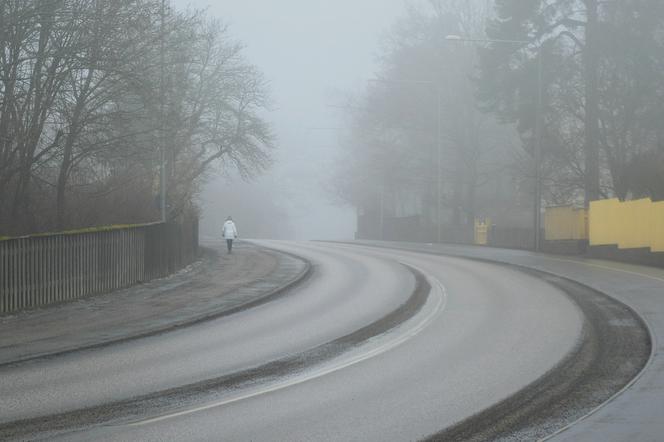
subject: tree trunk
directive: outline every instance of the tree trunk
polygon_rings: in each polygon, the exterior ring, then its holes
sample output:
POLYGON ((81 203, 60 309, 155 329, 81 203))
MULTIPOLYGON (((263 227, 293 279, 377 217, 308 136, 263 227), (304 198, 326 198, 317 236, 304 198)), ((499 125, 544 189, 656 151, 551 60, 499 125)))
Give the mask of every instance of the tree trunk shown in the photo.
POLYGON ((453 225, 458 227, 462 225, 462 214, 464 207, 464 181, 465 181, 463 164, 460 160, 456 166, 454 184, 453 188, 454 196, 453 219, 453 225))
POLYGON ((590 201, 599 199, 600 193, 599 155, 598 136, 599 131, 598 110, 598 80, 597 76, 599 55, 597 42, 598 20, 598 0, 585 0, 587 10, 586 45, 584 56, 585 66, 585 141, 584 149, 585 159, 585 202, 587 207, 590 201))
POLYGON ((23 161, 22 162, 21 170, 18 177, 14 194, 10 218, 10 231, 13 235, 27 233, 26 224, 28 221, 28 213, 29 204, 28 200, 29 196, 29 185, 31 176, 31 164, 24 164, 27 162, 23 161))
POLYGON ((65 218, 66 210, 66 188, 72 161, 73 141, 74 135, 70 133, 68 136, 64 147, 63 158, 60 169, 56 186, 57 193, 56 202, 56 226, 58 230, 64 230, 66 222, 65 218))
MULTIPOLYGON (((88 98, 88 94, 94 73, 94 70, 90 69, 85 82, 80 93, 77 98, 68 134, 63 147, 63 159, 61 164, 56 187, 57 194, 56 203, 56 220, 57 228, 61 230, 65 227, 66 221, 65 217, 66 213, 66 187, 71 170, 73 158, 73 148, 75 141, 81 130, 81 119, 86 102, 88 98)), ((59 132, 58 137, 62 134, 59 132)))
POLYGON ((52 15, 55 4, 46 3, 45 10, 40 22, 42 26, 39 31, 37 51, 34 66, 30 74, 30 89, 25 99, 31 101, 30 118, 26 121, 25 138, 18 147, 19 152, 19 168, 15 193, 11 213, 11 227, 14 232, 23 233, 35 229, 34 218, 30 212, 30 188, 35 156, 43 130, 49 105, 47 83, 54 81, 52 69, 56 66, 56 61, 52 62, 52 67, 44 72, 44 67, 49 56, 47 50, 53 24, 52 15))

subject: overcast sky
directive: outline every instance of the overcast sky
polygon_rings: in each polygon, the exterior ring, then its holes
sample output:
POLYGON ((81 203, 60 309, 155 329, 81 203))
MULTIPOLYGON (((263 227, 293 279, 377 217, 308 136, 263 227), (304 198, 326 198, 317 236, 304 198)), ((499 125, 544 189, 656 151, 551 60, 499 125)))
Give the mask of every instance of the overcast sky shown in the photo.
MULTIPOLYGON (((252 187, 254 191, 270 192, 270 199, 289 212, 293 237, 303 239, 327 239, 352 238, 355 228, 354 209, 332 204, 325 188, 339 135, 333 128, 340 127, 338 111, 327 106, 342 101, 343 95, 362 88, 375 71, 375 58, 380 46, 382 36, 404 10, 404 0, 173 0, 176 7, 208 8, 208 12, 230 25, 230 33, 246 45, 245 57, 259 67, 269 80, 275 108, 268 116, 278 137, 277 163, 271 172, 252 187)), ((216 219, 226 216, 217 199, 223 198, 223 186, 244 193, 246 185, 218 179, 208 185, 202 199, 204 214, 203 231, 216 224, 216 219)))

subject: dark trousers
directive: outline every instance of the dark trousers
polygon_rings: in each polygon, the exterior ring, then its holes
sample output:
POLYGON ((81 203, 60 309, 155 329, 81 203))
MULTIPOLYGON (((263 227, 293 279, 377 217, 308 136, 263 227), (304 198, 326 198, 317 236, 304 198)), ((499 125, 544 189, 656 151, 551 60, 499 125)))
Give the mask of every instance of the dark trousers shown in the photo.
POLYGON ((227 245, 228 253, 231 253, 232 251, 232 249, 233 239, 226 239, 227 245))

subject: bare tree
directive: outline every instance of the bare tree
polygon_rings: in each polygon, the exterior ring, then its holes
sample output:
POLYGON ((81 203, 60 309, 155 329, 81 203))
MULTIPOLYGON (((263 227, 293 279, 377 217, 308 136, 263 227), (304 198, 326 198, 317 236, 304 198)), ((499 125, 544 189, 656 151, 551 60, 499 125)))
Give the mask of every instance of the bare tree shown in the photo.
POLYGON ((442 206, 442 222, 453 231, 468 230, 477 214, 486 215, 489 208, 504 202, 487 188, 507 188, 512 182, 506 179, 514 145, 513 128, 503 126, 479 107, 475 83, 477 61, 475 48, 471 45, 449 43, 444 36, 464 33, 481 37, 488 9, 486 2, 449 1, 431 1, 428 8, 412 8, 393 28, 389 35, 381 59, 381 69, 377 74, 378 81, 371 84, 354 117, 350 141, 351 155, 361 166, 353 166, 350 161, 343 164, 356 172, 340 176, 363 174, 350 186, 347 178, 338 180, 347 195, 363 195, 358 205, 381 201, 381 213, 398 214, 392 206, 403 206, 407 200, 410 212, 421 217, 430 233, 438 220, 437 209, 442 206), (348 187, 364 187, 364 191, 353 190, 348 187), (360 172, 372 168, 373 173, 360 172), (505 185, 493 185, 497 181, 505 185))
POLYGON ((34 0, 0 0, 0 229, 5 233, 24 233, 43 229, 74 227, 82 224, 145 221, 155 218, 155 175, 159 165, 159 152, 165 152, 171 218, 195 209, 194 202, 200 181, 216 166, 238 170, 244 178, 268 168, 273 138, 269 127, 259 114, 268 105, 267 86, 259 71, 242 58, 242 46, 231 38, 226 27, 196 11, 177 12, 168 8, 164 16, 161 0, 62 0, 45 2, 34 0))

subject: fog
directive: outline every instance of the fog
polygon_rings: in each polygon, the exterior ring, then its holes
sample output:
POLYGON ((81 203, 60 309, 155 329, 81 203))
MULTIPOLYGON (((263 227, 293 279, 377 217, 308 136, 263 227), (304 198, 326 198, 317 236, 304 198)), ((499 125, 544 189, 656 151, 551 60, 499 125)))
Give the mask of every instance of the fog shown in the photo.
POLYGON ((551 0, 546 2, 509 2, 489 0, 235 1, 165 0, 142 2, 7 2, 4 44, 17 49, 5 54, 3 69, 13 74, 0 79, 0 238, 105 225, 150 223, 156 220, 182 222, 201 217, 203 235, 216 235, 224 218, 233 215, 243 237, 306 239, 366 239, 474 242, 478 224, 490 230, 493 243, 537 249, 548 206, 588 207, 598 199, 664 200, 664 75, 664 1, 551 0), (56 27, 42 27, 45 14, 54 14, 56 27), (45 38, 49 47, 33 53, 45 38))
MULTIPOLYGON (((590 202, 605 198, 664 198, 664 134, 659 123, 664 109, 655 97, 664 90, 661 73, 664 6, 648 3, 577 1, 578 8, 565 7, 567 1, 552 1, 551 12, 517 3, 470 0, 259 1, 222 2, 178 0, 176 7, 203 8, 229 26, 229 34, 245 45, 243 56, 266 76, 273 103, 267 108, 256 101, 258 117, 270 124, 276 136, 273 167, 252 182, 244 182, 232 173, 211 176, 200 196, 203 234, 215 234, 225 216, 233 215, 243 236, 304 239, 377 239, 434 242, 474 242, 478 224, 491 230, 494 244, 538 249, 546 206, 589 207, 590 202)), ((234 150, 242 157, 242 142, 234 150)), ((256 159, 245 154, 247 165, 256 159)))
POLYGON ((227 215, 233 216, 242 235, 246 237, 265 237, 311 239, 347 239, 353 237, 356 223, 355 208, 337 203, 329 189, 331 163, 338 158, 336 154, 340 133, 339 111, 327 105, 338 103, 341 97, 364 86, 375 70, 375 60, 381 37, 404 8, 403 0, 316 0, 288 0, 200 1, 176 0, 173 5, 179 8, 205 9, 230 26, 230 33, 245 45, 245 57, 261 69, 269 81, 273 103, 267 119, 272 123, 277 139, 276 161, 270 172, 250 184, 233 177, 217 177, 207 183, 201 197, 202 213, 201 230, 205 235, 217 232, 227 215))

